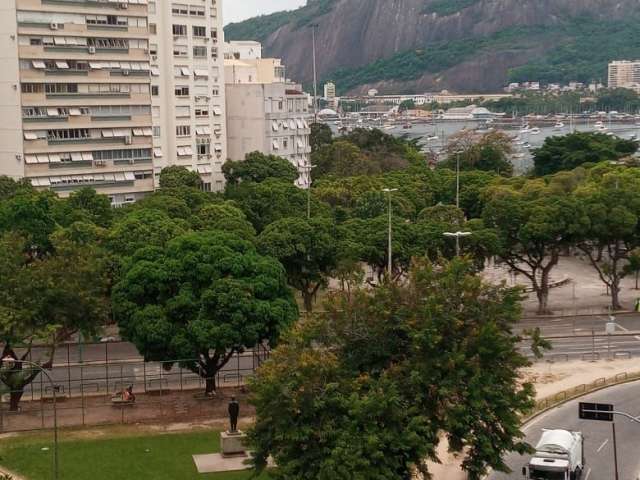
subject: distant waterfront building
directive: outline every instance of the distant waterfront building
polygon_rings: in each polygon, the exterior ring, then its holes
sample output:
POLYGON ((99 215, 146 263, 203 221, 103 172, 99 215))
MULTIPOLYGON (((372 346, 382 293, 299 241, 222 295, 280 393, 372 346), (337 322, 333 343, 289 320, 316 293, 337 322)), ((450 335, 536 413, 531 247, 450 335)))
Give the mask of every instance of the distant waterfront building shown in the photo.
POLYGON ((310 144, 310 125, 313 116, 310 109, 309 95, 302 91, 302 86, 289 81, 284 76, 285 68, 279 59, 238 59, 233 57, 225 61, 228 156, 231 160, 243 160, 247 154, 256 151, 285 158, 299 170, 300 175, 296 183, 300 187, 305 188, 309 186, 310 144))
POLYGON ((608 71, 608 87, 612 89, 617 88, 628 88, 640 93, 640 60, 632 61, 622 60, 624 61, 614 61, 609 64, 608 71))
POLYGON ((336 96, 336 87, 335 83, 331 82, 328 82, 324 84, 324 99, 330 101, 334 100, 336 96))

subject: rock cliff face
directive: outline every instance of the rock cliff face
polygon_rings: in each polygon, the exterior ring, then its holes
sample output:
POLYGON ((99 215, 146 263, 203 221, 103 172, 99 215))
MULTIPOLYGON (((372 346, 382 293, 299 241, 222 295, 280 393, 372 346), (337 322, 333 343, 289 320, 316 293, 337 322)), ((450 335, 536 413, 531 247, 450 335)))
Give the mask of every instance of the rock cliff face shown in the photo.
MULTIPOLYGON (((459 91, 482 90, 495 90, 505 85, 512 69, 547 60, 554 50, 570 45, 579 50, 581 39, 589 36, 589 28, 597 29, 602 38, 607 38, 640 16, 640 2, 636 0, 311 0, 308 5, 297 11, 256 18, 242 24, 231 24, 226 31, 228 38, 263 39, 266 55, 283 58, 291 78, 306 82, 312 79, 311 56, 311 24, 318 24, 318 64, 320 77, 344 80, 349 90, 358 91, 375 85, 383 90, 411 90, 422 91, 446 88, 459 91), (419 55, 437 55, 440 51, 444 57, 435 62, 426 56, 420 68, 407 67, 417 49, 419 55)), ((593 61, 607 66, 605 59, 597 51, 593 61)), ((640 41, 629 39, 633 46, 640 57, 640 41)), ((605 52, 609 57, 629 53, 625 52, 605 52)), ((599 77, 606 77, 606 69, 599 77)))

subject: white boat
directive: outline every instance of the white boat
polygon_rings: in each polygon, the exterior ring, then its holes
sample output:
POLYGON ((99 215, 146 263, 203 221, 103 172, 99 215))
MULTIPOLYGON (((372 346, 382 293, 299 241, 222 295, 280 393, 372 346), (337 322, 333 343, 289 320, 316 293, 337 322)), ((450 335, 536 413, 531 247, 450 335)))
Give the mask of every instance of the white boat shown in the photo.
POLYGON ((530 124, 525 124, 527 125, 523 125, 519 133, 529 133, 531 129, 529 125, 530 124))
POLYGON ((524 142, 522 146, 526 149, 530 149, 531 148, 531 144, 528 142, 524 142))
POLYGON ((562 130, 565 126, 565 124, 564 123, 559 121, 554 125, 554 129, 557 130, 562 130))
POLYGON ((595 123, 594 127, 596 131, 603 132, 607 130, 607 128, 605 124, 601 121, 599 121, 595 123))
POLYGON ((530 132, 531 135, 537 135, 541 133, 541 130, 539 128, 535 127, 531 129, 530 132))
POLYGON ((427 137, 427 141, 435 141, 439 139, 439 137, 434 135, 435 136, 431 136, 427 137))

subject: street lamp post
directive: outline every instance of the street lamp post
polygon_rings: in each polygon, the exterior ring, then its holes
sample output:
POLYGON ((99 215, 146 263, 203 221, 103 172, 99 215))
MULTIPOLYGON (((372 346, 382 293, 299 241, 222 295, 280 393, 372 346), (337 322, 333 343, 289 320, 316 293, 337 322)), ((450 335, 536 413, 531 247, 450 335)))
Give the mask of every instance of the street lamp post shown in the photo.
POLYGON ((446 237, 454 237, 456 240, 456 256, 459 257, 461 252, 460 242, 460 238, 463 237, 467 237, 472 235, 472 232, 465 232, 460 231, 456 232, 445 232, 443 235, 446 237))
POLYGON ((56 387, 51 376, 43 367, 36 363, 25 360, 18 360, 12 357, 6 357, 2 359, 2 363, 6 362, 11 365, 15 365, 17 363, 25 364, 30 367, 38 369, 48 380, 52 389, 53 399, 54 429, 54 455, 53 478, 55 480, 59 478, 58 442, 57 406, 57 402, 56 387))
POLYGON ((456 151, 456 202, 456 206, 459 210, 460 206, 460 156, 462 152, 463 151, 456 151))
POLYGON ((388 197, 388 271, 387 269, 390 281, 392 277, 392 214, 391 193, 397 191, 397 188, 393 189, 386 188, 381 191, 387 193, 388 197))
POLYGON ((302 167, 307 174, 307 179, 306 177, 307 183, 307 219, 310 220, 311 218, 311 182, 312 184, 311 177, 311 173, 312 169, 316 167, 317 165, 308 164, 302 167))

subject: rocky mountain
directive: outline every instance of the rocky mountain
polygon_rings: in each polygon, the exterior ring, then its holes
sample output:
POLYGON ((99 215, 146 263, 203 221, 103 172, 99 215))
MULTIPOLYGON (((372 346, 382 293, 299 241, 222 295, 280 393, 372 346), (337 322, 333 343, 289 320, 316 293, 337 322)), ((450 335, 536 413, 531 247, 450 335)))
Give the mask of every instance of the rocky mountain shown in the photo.
POLYGON ((263 41, 266 55, 283 58, 290 78, 305 82, 312 80, 311 51, 311 25, 317 25, 318 69, 322 80, 336 80, 340 92, 362 92, 373 86, 383 92, 421 92, 447 89, 460 92, 499 90, 510 81, 533 81, 556 82, 606 80, 608 60, 640 58, 640 2, 636 0, 308 0, 307 5, 291 12, 281 12, 228 25, 225 31, 227 39, 253 39, 263 41))

